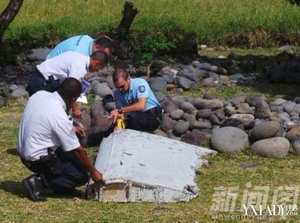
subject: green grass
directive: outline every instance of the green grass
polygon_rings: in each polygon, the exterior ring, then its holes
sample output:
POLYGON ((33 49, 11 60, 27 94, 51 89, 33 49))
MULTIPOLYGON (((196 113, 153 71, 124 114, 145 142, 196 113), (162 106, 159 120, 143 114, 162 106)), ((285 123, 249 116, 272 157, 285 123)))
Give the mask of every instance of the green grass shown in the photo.
MULTIPOLYGON (((206 42, 217 42, 228 36, 251 31, 261 28, 269 33, 281 33, 285 36, 296 35, 300 29, 300 8, 289 4, 287 0, 251 0, 247 1, 237 0, 188 0, 184 1, 176 0, 134 0, 135 5, 140 10, 132 29, 145 32, 167 32, 177 27, 189 32, 190 31, 197 33, 199 40, 206 42)), ((33 39, 41 41, 49 39, 63 38, 70 35, 81 33, 91 33, 107 31, 112 27, 116 27, 120 19, 123 4, 124 0, 107 1, 109 0, 66 0, 62 1, 56 0, 26 0, 19 14, 9 28, 6 34, 6 38, 11 39, 24 39, 29 42, 33 39)), ((0 0, 0 10, 4 8, 9 0, 0 0)), ((272 39, 272 34, 267 37, 272 39)))
MULTIPOLYGON (((48 201, 44 203, 34 203, 28 200, 25 196, 24 191, 20 183, 22 179, 31 173, 21 164, 15 152, 17 128, 21 113, 23 109, 23 105, 19 103, 10 103, 10 105, 0 109, 0 157, 1 161, 0 178, 0 222, 116 222, 201 222, 226 222, 222 220, 214 221, 211 217, 209 210, 212 203, 212 196, 214 192, 214 187, 221 186, 240 186, 240 191, 238 199, 240 201, 245 184, 249 182, 253 185, 264 186, 270 186, 272 192, 276 186, 295 185, 300 185, 300 156, 290 155, 283 159, 272 159, 259 157, 250 153, 249 151, 233 155, 219 154, 214 157, 209 158, 209 166, 202 168, 200 174, 197 178, 197 182, 201 190, 200 196, 190 202, 185 203, 167 204, 135 203, 122 204, 114 203, 102 203, 77 199, 54 197, 50 197, 48 201), (256 165, 254 168, 242 168, 240 164, 249 163, 256 165)), ((300 222, 300 215, 278 222, 300 222)), ((300 207, 300 198, 298 201, 298 207, 300 207)), ((227 222, 241 222, 237 220, 227 222)), ((249 220, 243 222, 254 222, 249 220)))

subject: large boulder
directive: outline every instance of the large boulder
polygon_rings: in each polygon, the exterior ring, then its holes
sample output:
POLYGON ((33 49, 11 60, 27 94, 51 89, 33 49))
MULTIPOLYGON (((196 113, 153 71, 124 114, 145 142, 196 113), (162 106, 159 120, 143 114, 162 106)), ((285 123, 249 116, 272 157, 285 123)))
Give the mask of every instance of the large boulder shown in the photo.
POLYGON ((101 83, 97 81, 93 81, 91 85, 91 88, 94 94, 100 96, 100 97, 104 97, 108 95, 113 95, 113 93, 111 89, 110 88, 107 83, 101 83))
POLYGON ((273 137, 277 135, 280 129, 280 123, 275 121, 262 121, 262 122, 255 124, 255 125, 250 134, 253 141, 256 141, 262 139, 269 138, 273 137))
POLYGON ((285 138, 281 137, 274 137, 272 138, 271 138, 260 140, 254 143, 251 147, 252 151, 254 151, 256 154, 267 157, 279 158, 283 158, 284 157, 288 154, 290 145, 289 141, 285 138))
POLYGON ((249 144, 248 135, 242 130, 238 128, 232 127, 225 127, 221 128, 217 128, 213 130, 211 142, 213 148, 221 152, 238 152, 243 150, 249 146, 249 144))

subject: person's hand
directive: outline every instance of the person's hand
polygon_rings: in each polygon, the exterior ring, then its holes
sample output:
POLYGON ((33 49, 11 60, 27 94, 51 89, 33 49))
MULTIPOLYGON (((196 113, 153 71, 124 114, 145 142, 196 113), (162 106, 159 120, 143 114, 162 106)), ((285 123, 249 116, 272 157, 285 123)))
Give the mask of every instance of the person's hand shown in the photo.
POLYGON ((103 175, 95 168, 91 171, 90 175, 91 173, 91 177, 95 183, 103 183, 104 185, 103 175))
POLYGON ((85 137, 86 135, 86 130, 83 125, 79 122, 77 121, 75 121, 73 122, 75 133, 82 137, 85 137))
POLYGON ((84 127, 80 126, 74 126, 75 132, 76 133, 80 136, 82 137, 86 136, 86 131, 84 127))
POLYGON ((119 113, 117 109, 113 109, 115 110, 112 110, 108 118, 113 119, 113 123, 115 123, 119 115, 119 113))

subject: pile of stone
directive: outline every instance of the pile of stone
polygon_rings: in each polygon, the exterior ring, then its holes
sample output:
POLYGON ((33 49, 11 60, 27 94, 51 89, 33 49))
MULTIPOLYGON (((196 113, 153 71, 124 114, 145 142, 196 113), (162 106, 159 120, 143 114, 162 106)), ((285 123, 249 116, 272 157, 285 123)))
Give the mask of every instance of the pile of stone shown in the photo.
POLYGON ((213 87, 222 84, 226 84, 230 83, 230 78, 228 74, 227 70, 219 66, 217 66, 207 63, 202 63, 198 61, 194 61, 189 65, 180 65, 175 68, 169 66, 165 66, 158 72, 152 75, 149 81, 151 86, 154 91, 165 92, 171 89, 177 88, 182 91, 183 90, 190 90, 200 86, 208 86, 213 87))
POLYGON ((264 96, 237 96, 227 101, 222 101, 216 98, 204 97, 195 98, 174 96, 173 98, 168 98, 162 103, 165 113, 163 117, 160 134, 190 143, 210 146, 215 149, 221 152, 236 152, 241 151, 250 147, 253 152, 263 156, 280 158, 286 156, 291 149, 297 154, 299 154, 300 138, 300 106, 298 97, 293 101, 289 101, 282 99, 278 99, 268 102, 264 96))

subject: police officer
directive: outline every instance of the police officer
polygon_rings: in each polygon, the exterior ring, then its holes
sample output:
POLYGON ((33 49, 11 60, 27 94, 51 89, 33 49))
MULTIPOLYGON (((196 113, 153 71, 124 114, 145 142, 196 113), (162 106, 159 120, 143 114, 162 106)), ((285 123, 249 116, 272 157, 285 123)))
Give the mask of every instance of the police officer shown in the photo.
POLYGON ((26 89, 31 97, 31 95, 40 90, 47 90, 52 92, 58 89, 59 85, 65 78, 69 77, 73 77, 82 82, 84 81, 85 75, 89 72, 94 72, 105 67, 107 65, 108 59, 107 55, 103 52, 97 51, 93 53, 90 57, 74 51, 68 51, 59 55, 46 60, 40 64, 36 66, 36 71, 32 75, 29 81, 26 89))
POLYGON ((159 127, 161 115, 162 111, 159 103, 151 89, 148 83, 144 79, 140 78, 130 78, 125 66, 121 65, 116 67, 113 77, 114 84, 116 88, 114 92, 114 97, 116 104, 117 109, 113 110, 110 115, 110 116, 115 122, 118 116, 123 115, 125 116, 125 124, 126 128, 142 131, 151 132, 159 127))
POLYGON ((86 56, 91 56, 94 52, 98 51, 105 52, 109 58, 111 56, 114 49, 114 45, 113 40, 109 37, 105 35, 101 35, 98 39, 94 39, 87 35, 78 35, 69 38, 56 45, 55 48, 50 51, 47 57, 47 59, 49 59, 57 56, 65 52, 70 51, 74 51, 82 54, 86 56))
POLYGON ((67 112, 79 96, 81 92, 81 85, 79 81, 73 78, 66 78, 62 83, 57 92, 40 91, 30 97, 26 106, 20 123, 18 137, 17 149, 22 161, 26 167, 35 173, 22 181, 30 198, 34 201, 42 201, 46 200, 45 193, 47 189, 52 189, 55 193, 75 195, 76 187, 83 185, 88 182, 88 173, 95 182, 103 182, 102 174, 95 169, 88 157, 86 152, 79 142, 76 136, 76 132, 80 133, 81 128, 74 128, 72 121, 68 118, 67 112))

